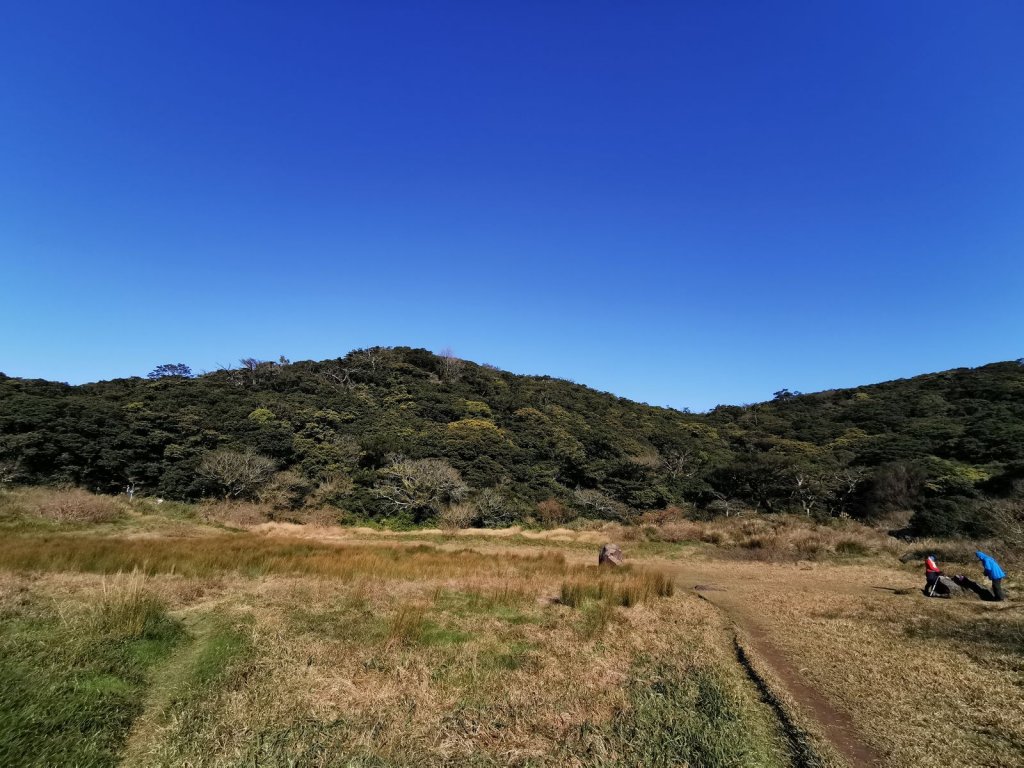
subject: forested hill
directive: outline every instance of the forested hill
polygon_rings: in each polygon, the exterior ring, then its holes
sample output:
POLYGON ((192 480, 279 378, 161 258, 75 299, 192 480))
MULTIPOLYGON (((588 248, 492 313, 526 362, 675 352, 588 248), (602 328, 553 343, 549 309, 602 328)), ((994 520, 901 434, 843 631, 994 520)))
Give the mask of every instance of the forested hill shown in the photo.
POLYGON ((192 377, 184 366, 163 366, 148 377, 78 385, 0 377, 0 481, 74 485, 107 492, 135 491, 185 500, 204 497, 255 498, 282 510, 309 505, 338 507, 351 518, 425 521, 456 502, 469 506, 482 524, 501 525, 531 516, 550 522, 576 516, 622 519, 675 504, 696 515, 726 514, 741 508, 877 518, 899 509, 916 509, 915 525, 923 531, 981 533, 1024 496, 1024 365, 1008 362, 811 395, 780 391, 773 401, 749 406, 722 406, 700 415, 642 405, 559 379, 517 375, 414 348, 376 348, 321 362, 243 362, 242 367, 192 377))

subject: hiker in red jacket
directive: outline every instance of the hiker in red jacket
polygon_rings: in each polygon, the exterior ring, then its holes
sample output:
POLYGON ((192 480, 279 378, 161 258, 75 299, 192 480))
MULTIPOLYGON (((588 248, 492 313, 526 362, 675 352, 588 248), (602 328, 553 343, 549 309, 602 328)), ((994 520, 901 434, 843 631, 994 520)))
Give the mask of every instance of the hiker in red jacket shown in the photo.
POLYGON ((925 562, 926 580, 925 595, 930 597, 935 595, 936 588, 940 586, 940 578, 943 574, 937 563, 935 555, 931 555, 926 558, 925 562))

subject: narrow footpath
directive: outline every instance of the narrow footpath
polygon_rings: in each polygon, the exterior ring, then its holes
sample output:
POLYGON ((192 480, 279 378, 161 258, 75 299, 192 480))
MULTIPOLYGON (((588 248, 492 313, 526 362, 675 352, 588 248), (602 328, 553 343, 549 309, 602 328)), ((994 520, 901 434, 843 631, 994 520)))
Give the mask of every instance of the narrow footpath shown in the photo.
MULTIPOLYGON (((859 737, 849 715, 837 709, 825 696, 806 682, 797 669, 772 641, 770 635, 751 614, 742 599, 727 588, 700 583, 700 575, 682 566, 676 565, 665 569, 674 572, 682 588, 695 590, 704 599, 719 609, 746 638, 749 652, 770 669, 777 681, 785 688, 785 692, 799 707, 802 715, 817 724, 817 729, 849 764, 860 768, 885 765, 884 757, 859 737)), ((707 569, 703 569, 703 578, 707 578, 707 569)))

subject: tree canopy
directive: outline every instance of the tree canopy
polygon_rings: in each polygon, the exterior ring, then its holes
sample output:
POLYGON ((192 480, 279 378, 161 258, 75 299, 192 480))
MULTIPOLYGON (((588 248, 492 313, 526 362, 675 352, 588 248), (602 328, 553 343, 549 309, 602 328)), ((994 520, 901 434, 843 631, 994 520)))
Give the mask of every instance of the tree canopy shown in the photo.
POLYGON ((723 514, 742 507, 825 516, 881 517, 896 509, 916 509, 915 526, 931 533, 983 532, 990 507, 1005 515, 1005 500, 1021 499, 1024 469, 1024 365, 1009 361, 856 388, 809 394, 780 390, 772 401, 744 406, 720 406, 706 414, 651 407, 559 379, 517 375, 417 348, 372 348, 327 361, 268 362, 247 358, 239 368, 192 376, 184 363, 160 366, 148 376, 75 386, 0 376, 0 482, 71 484, 114 493, 132 483, 139 491, 180 499, 271 495, 290 504, 333 504, 367 520, 404 516, 415 521, 431 518, 446 503, 469 499, 478 505, 484 523, 504 524, 534 513, 539 502, 554 501, 582 516, 618 519, 670 505, 687 505, 703 514, 723 514))

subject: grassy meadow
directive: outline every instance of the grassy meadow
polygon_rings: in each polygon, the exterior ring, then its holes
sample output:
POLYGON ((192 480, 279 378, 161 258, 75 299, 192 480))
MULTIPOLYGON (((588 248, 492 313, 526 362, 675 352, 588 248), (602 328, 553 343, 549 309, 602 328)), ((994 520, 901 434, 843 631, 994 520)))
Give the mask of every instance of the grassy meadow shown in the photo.
POLYGON ((940 755, 944 765, 1013 765, 1024 761, 1024 729, 1018 716, 1024 701, 1024 619, 1017 606, 921 599, 917 564, 900 562, 912 549, 859 526, 816 527, 804 521, 751 519, 704 523, 649 519, 641 526, 549 531, 382 531, 239 522, 239 509, 222 510, 27 488, 0 491, 0 766, 778 766, 843 765, 843 755, 803 702, 787 696, 785 675, 774 676, 771 658, 754 659, 754 675, 737 659, 736 629, 761 631, 806 681, 849 717, 858 737, 893 767, 940 755), (597 543, 619 540, 632 564, 619 570, 596 568, 597 543))

